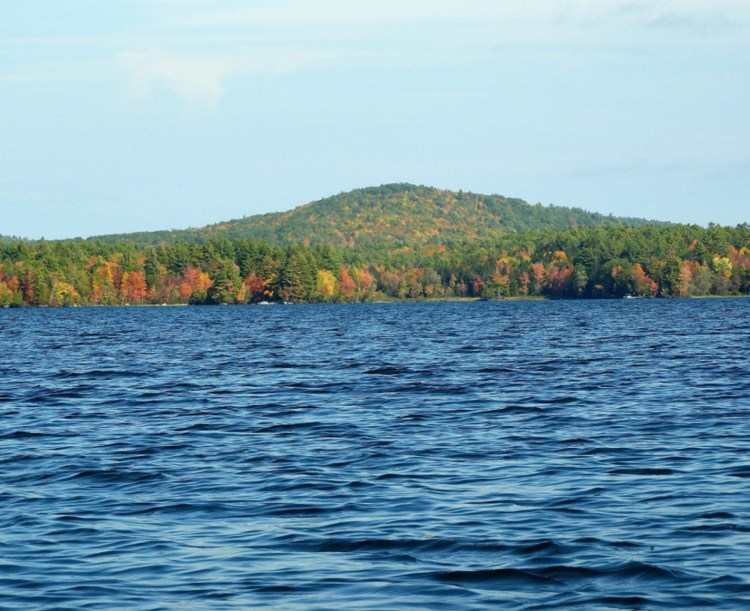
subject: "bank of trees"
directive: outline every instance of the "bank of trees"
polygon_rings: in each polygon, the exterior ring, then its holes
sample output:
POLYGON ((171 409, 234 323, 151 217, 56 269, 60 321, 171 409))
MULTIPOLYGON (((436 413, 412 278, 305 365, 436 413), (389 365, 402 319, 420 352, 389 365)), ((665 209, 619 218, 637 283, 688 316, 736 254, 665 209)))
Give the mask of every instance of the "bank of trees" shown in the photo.
POLYGON ((518 296, 543 296, 555 298, 608 298, 631 294, 651 297, 748 294, 750 290, 750 225, 731 227, 712 226, 589 227, 560 231, 514 234, 489 242, 460 242, 427 246, 418 250, 400 248, 395 250, 339 249, 328 246, 275 246, 261 241, 217 239, 202 244, 177 243, 143 247, 124 241, 115 244, 85 241, 35 242, 0 242, 0 306, 43 306, 178 303, 210 304, 273 301, 300 302, 326 302, 453 297, 500 298, 518 296))

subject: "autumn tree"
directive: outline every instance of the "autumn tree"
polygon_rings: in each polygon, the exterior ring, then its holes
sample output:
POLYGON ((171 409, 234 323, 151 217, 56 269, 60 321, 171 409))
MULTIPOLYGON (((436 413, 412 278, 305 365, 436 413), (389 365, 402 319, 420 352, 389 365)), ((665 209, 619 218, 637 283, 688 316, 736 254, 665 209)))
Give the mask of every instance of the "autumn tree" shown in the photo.
POLYGON ((632 290, 636 295, 651 296, 655 296, 658 290, 658 284, 651 278, 647 275, 640 263, 636 262, 633 266, 630 275, 630 280, 632 284, 632 290))
POLYGON ((328 270, 318 270, 317 273, 316 292, 323 301, 331 301, 336 293, 338 281, 333 273, 328 270))
POLYGON ((140 270, 135 271, 127 272, 123 273, 120 285, 120 297, 122 301, 129 303, 142 303, 147 294, 147 289, 144 272, 140 270))
POLYGON ((179 286, 179 296, 183 302, 203 303, 207 301, 209 289, 213 286, 214 282, 207 273, 198 268, 192 267, 187 267, 182 274, 179 286))
POLYGON ((339 295, 346 301, 350 301, 353 300, 357 286, 355 282, 352 278, 347 268, 342 266, 340 270, 339 295))
POLYGON ((356 292, 358 302, 359 301, 366 301, 371 295, 374 288, 374 278, 367 269, 363 267, 363 268, 355 268, 356 292))

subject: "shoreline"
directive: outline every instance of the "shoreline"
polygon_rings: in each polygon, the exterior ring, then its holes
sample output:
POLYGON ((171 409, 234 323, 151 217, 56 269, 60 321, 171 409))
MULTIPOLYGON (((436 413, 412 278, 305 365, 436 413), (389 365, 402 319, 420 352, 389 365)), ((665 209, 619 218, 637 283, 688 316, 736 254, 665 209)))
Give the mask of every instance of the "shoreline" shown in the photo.
MULTIPOLYGON (((473 297, 426 297, 410 299, 385 299, 357 302, 263 302, 204 304, 173 303, 101 304, 36 305, 24 304, 20 305, 8 304, 0 306, 0 309, 57 309, 142 308, 208 307, 221 306, 246 306, 321 305, 387 304, 408 303, 444 303, 511 302, 582 301, 596 302, 603 301, 629 301, 621 297, 595 298, 552 298, 545 296, 512 296, 510 297, 492 299, 473 297)), ((675 297, 639 297, 637 301, 646 300, 652 301, 673 300, 708 299, 748 299, 750 295, 706 295, 675 297)))

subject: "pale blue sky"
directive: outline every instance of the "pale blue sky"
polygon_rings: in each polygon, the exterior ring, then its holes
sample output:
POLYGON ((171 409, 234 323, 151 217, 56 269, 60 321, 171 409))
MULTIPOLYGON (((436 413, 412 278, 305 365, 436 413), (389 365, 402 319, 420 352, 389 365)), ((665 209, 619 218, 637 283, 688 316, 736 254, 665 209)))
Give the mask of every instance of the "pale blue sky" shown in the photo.
POLYGON ((734 224, 750 221, 750 3, 745 0, 573 0, 569 1, 429 0, 0 0, 0 234, 49 239, 117 232, 188 227, 292 207, 349 189, 391 182, 407 182, 509 196, 608 213, 683 222, 734 224))

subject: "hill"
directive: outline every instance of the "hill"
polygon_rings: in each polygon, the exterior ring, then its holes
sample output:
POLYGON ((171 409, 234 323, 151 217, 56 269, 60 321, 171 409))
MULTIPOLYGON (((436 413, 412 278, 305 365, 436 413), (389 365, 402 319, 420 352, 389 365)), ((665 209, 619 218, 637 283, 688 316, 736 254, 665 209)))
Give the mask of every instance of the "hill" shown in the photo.
POLYGON ((568 207, 531 205, 520 199, 445 190, 408 184, 390 184, 350 191, 297 207, 290 211, 257 215, 198 228, 179 230, 110 235, 93 238, 107 242, 124 240, 142 245, 179 242, 203 243, 212 239, 256 239, 279 245, 295 243, 375 250, 392 250, 442 244, 454 244, 497 237, 511 233, 594 226, 641 226, 650 223, 644 219, 612 217, 568 207))

